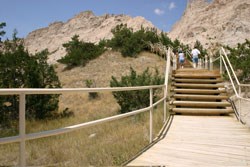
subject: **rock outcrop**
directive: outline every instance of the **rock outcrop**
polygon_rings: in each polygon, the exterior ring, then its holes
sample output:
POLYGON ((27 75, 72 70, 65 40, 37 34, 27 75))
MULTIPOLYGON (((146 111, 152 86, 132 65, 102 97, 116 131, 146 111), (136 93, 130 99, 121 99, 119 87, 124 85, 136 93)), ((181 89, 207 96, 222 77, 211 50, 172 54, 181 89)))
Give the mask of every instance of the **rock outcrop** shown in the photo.
POLYGON ((91 42, 95 43, 100 41, 102 39, 109 39, 113 37, 111 31, 116 25, 123 24, 127 24, 127 26, 133 28, 134 31, 140 30, 141 26, 145 28, 155 28, 155 26, 150 22, 146 20, 142 17, 135 17, 133 18, 127 15, 114 15, 106 14, 102 16, 95 16, 92 11, 87 11, 80 13, 71 19, 64 23, 62 22, 55 22, 51 24, 47 27, 36 30, 28 34, 28 35, 25 39, 25 45, 27 49, 28 49, 30 53, 35 53, 47 48, 51 54, 49 57, 49 63, 55 63, 59 59, 65 55, 65 50, 61 44, 66 43, 75 35, 79 35, 79 39, 87 42, 91 42))
POLYGON ((245 41, 245 40, 250 38, 250 0, 213 0, 210 2, 207 0, 189 0, 187 7, 182 17, 173 27, 169 34, 171 39, 177 39, 186 44, 190 44, 192 47, 196 40, 199 40, 206 48, 213 47, 216 45, 221 44, 232 46, 245 41))

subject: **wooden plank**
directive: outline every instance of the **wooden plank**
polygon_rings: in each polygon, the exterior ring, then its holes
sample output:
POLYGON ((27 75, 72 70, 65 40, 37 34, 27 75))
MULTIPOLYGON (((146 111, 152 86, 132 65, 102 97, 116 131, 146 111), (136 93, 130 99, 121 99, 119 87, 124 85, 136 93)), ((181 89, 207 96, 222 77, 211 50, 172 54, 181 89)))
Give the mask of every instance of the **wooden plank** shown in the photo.
POLYGON ((173 83, 172 85, 176 87, 189 88, 195 88, 199 89, 204 88, 224 88, 224 84, 197 84, 183 83, 173 83))
POLYGON ((214 79, 201 79, 203 80, 199 79, 186 79, 176 78, 172 78, 172 81, 176 82, 189 83, 220 83, 224 81, 220 78, 214 79))
POLYGON ((213 94, 226 93, 226 90, 224 89, 215 90, 205 89, 174 89, 172 90, 176 93, 180 93, 189 94, 187 93, 194 94, 213 94))
POLYGON ((148 166, 152 165, 157 166, 219 166, 249 166, 250 162, 250 129, 238 123, 233 116, 224 117, 208 116, 205 117, 201 116, 197 117, 193 116, 175 116, 170 130, 164 139, 160 141, 140 156, 127 165, 130 166, 148 166))
POLYGON ((177 113, 186 114, 198 114, 203 115, 201 114, 212 115, 227 114, 233 113, 233 109, 218 109, 212 108, 214 109, 208 108, 173 108, 172 111, 177 113))
POLYGON ((178 99, 187 100, 223 100, 228 99, 228 96, 218 95, 200 95, 184 94, 174 94, 173 97, 177 99, 178 97, 178 99))
POLYGON ((231 103, 224 101, 226 102, 212 102, 196 101, 174 101, 170 104, 172 104, 176 106, 192 107, 208 107, 206 108, 213 107, 222 107, 231 106, 231 103))

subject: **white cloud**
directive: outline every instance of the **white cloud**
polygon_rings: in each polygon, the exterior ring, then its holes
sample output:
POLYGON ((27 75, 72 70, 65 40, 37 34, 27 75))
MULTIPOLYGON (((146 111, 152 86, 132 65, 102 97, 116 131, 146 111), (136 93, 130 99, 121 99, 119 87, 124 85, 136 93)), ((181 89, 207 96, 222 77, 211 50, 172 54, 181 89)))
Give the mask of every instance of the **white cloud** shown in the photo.
POLYGON ((156 8, 154 11, 155 14, 159 15, 163 15, 164 14, 164 10, 163 10, 156 8))
POLYGON ((174 2, 171 2, 169 5, 168 9, 171 10, 175 8, 176 6, 174 2))

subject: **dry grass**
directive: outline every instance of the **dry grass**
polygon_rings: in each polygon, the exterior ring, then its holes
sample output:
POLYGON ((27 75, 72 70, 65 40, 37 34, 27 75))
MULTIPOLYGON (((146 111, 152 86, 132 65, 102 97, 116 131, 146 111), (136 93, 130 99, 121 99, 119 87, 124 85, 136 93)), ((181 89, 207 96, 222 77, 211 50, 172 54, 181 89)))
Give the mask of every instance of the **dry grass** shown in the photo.
MULTIPOLYGON (((26 150, 27 164, 31 166, 85 166, 93 165, 98 166, 119 165, 130 158, 148 144, 149 136, 149 111, 136 116, 132 116, 127 118, 75 131, 67 134, 34 140, 26 141, 26 150)), ((144 71, 148 66, 151 69, 157 67, 163 73, 165 67, 165 63, 161 58, 149 53, 143 53, 135 59, 131 58, 124 58, 118 53, 108 51, 97 59, 92 61, 84 68, 80 67, 67 71, 63 70, 64 65, 57 65, 57 71, 60 79, 64 87, 85 87, 85 79, 91 79, 95 81, 97 87, 108 87, 112 75, 118 77, 129 73, 129 67, 132 66, 136 71, 140 72, 144 71)), ((118 114, 119 106, 116 102, 111 93, 99 93, 99 98, 94 100, 88 100, 88 93, 63 94, 60 98, 60 110, 67 108, 75 113, 74 117, 60 119, 47 121, 27 121, 26 129, 27 133, 30 133, 54 129, 98 119, 118 114)), ((18 152, 19 148, 17 143, 12 144, 0 145, 0 166, 13 166, 18 164, 18 152)), ((161 104, 154 112, 154 137, 157 134, 163 123, 162 115, 163 107, 161 104)))

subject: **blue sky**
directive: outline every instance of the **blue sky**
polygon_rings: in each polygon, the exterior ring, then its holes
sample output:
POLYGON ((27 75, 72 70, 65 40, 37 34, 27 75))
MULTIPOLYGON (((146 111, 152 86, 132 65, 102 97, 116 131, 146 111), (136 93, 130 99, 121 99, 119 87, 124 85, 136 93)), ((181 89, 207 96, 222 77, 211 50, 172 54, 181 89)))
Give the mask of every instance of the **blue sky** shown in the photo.
POLYGON ((46 27, 51 23, 57 21, 61 21, 65 22, 80 12, 88 10, 92 10, 96 16, 100 16, 106 14, 125 14, 133 17, 137 16, 141 16, 152 22, 155 26, 162 30, 166 32, 169 31, 175 22, 180 19, 186 7, 187 0, 1 0, 0 17, 0 22, 4 22, 8 25, 3 29, 7 32, 3 39, 9 38, 10 40, 14 29, 17 29, 18 33, 18 37, 26 37, 28 33, 34 30, 39 28, 46 27))

